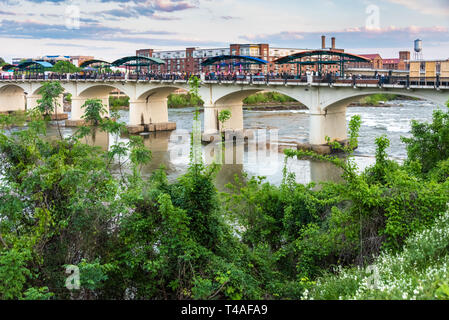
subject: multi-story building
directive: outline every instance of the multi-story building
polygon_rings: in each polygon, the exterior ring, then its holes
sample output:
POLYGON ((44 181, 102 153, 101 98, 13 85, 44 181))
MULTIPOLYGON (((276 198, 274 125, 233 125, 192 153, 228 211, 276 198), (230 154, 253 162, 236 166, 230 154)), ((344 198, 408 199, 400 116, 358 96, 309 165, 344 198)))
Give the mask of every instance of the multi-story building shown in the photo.
MULTIPOLYGON (((276 65, 273 61, 281 57, 303 51, 308 49, 278 48, 272 48, 267 44, 232 44, 227 48, 213 48, 207 49, 190 47, 183 50, 159 51, 152 49, 144 49, 136 50, 136 56, 155 57, 165 61, 166 65, 157 66, 155 65, 151 67, 153 71, 166 72, 194 73, 201 72, 212 72, 217 71, 217 66, 212 66, 202 67, 200 63, 211 57, 226 55, 230 55, 249 56, 262 59, 270 62, 266 65, 259 65, 253 64, 247 65, 242 61, 242 68, 237 67, 235 70, 249 70, 259 72, 278 72, 293 71, 296 65, 276 65)), ((224 63, 220 69, 222 71, 229 69, 228 65, 224 63)))
POLYGON ((359 56, 361 56, 370 60, 370 62, 352 62, 348 63, 348 67, 350 68, 377 69, 382 69, 383 67, 383 61, 382 57, 378 54, 363 54, 359 56))
POLYGON ((361 54, 360 56, 370 59, 370 62, 352 62, 347 64, 348 68, 375 69, 380 70, 407 70, 409 67, 410 55, 410 51, 399 51, 399 58, 391 58, 383 59, 378 53, 374 54, 361 54))

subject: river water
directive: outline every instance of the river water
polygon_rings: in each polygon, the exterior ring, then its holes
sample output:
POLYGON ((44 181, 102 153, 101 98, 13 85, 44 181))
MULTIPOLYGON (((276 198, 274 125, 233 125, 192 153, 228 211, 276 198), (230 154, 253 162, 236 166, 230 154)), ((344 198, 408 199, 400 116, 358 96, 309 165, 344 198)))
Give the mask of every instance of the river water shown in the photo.
MULTIPOLYGON (((262 111, 244 110, 244 129, 266 130, 269 137, 271 132, 277 133, 271 142, 273 149, 265 150, 259 145, 254 148, 248 144, 236 146, 228 145, 224 148, 225 160, 216 180, 218 190, 225 190, 224 185, 233 181, 235 174, 242 179, 245 172, 250 176, 265 176, 267 181, 278 185, 282 180, 282 171, 284 164, 284 155, 275 143, 281 146, 287 146, 299 142, 304 142, 308 140, 309 117, 307 110, 292 110, 262 111)), ((396 100, 388 103, 393 107, 349 107, 347 113, 347 120, 357 113, 362 119, 359 142, 359 147, 355 152, 355 160, 361 170, 374 163, 375 145, 375 138, 381 135, 385 135, 390 139, 391 143, 388 153, 391 158, 401 161, 406 157, 406 151, 400 137, 410 135, 411 120, 431 121, 433 111, 439 107, 429 102, 423 101, 396 100)), ((145 144, 152 152, 153 158, 151 163, 144 168, 142 172, 145 176, 149 175, 161 166, 165 167, 170 181, 187 171, 189 159, 190 134, 192 130, 194 108, 181 108, 179 109, 169 109, 169 121, 177 123, 177 130, 170 132, 157 132, 143 135, 145 144)), ((304 183, 326 181, 330 180, 335 181, 340 180, 340 173, 334 166, 327 163, 305 160, 290 159, 287 164, 288 170, 295 173, 297 182, 304 183)), ((100 133, 96 135, 94 144, 106 149, 117 141, 127 142, 127 136, 115 137, 100 133)), ((206 162, 211 162, 212 157, 207 155, 213 154, 210 148, 213 144, 202 146, 203 156, 206 162)), ((121 121, 128 122, 128 111, 121 111, 121 121)), ((64 136, 72 133, 74 129, 70 128, 63 128, 64 136)), ((53 127, 49 134, 57 134, 53 127)), ((216 151, 222 149, 215 145, 216 151)))

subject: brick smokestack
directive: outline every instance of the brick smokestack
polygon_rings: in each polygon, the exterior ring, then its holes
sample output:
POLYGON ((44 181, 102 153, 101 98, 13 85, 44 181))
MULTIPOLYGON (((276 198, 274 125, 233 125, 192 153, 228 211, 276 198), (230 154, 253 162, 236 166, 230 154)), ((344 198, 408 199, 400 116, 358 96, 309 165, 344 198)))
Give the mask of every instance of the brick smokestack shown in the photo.
POLYGON ((324 35, 323 34, 321 38, 322 40, 322 48, 323 50, 326 46, 326 36, 324 35))
POLYGON ((331 41, 332 39, 332 49, 335 49, 336 45, 336 38, 334 37, 332 37, 331 41))

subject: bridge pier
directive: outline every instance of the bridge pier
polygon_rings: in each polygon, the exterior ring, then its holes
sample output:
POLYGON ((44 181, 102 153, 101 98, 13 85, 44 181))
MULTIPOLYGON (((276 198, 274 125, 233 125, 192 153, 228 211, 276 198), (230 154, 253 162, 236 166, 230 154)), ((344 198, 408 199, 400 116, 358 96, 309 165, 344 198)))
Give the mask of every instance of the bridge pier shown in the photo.
POLYGON ((243 103, 242 102, 238 103, 235 103, 231 105, 222 105, 204 104, 204 132, 202 136, 202 140, 208 142, 219 132, 229 132, 227 131, 242 132, 243 130, 243 103), (231 115, 230 119, 226 121, 222 124, 218 119, 219 113, 223 110, 227 110, 231 111, 231 115))
POLYGON ((346 110, 346 105, 339 105, 341 106, 329 107, 324 111, 315 111, 311 110, 309 115, 310 119, 309 136, 309 143, 312 145, 322 145, 327 143, 326 136, 330 138, 333 141, 342 141, 347 139, 346 110))
POLYGON ((86 101, 90 99, 100 99, 103 105, 106 108, 107 112, 103 117, 109 117, 109 96, 103 97, 97 98, 99 97, 86 97, 72 96, 71 101, 72 99, 71 108, 71 119, 67 120, 65 124, 68 127, 73 127, 83 125, 85 122, 82 117, 84 114, 84 108, 82 108, 86 101))
MULTIPOLYGON (((64 111, 63 107, 64 99, 62 94, 58 97, 57 102, 58 105, 53 115, 52 116, 52 120, 64 120, 68 118, 68 116, 64 111)), ((26 98, 26 110, 31 110, 37 107, 38 103, 38 100, 41 99, 41 95, 27 95, 26 98)))
POLYGON ((143 132, 159 131, 176 130, 176 123, 170 122, 168 120, 168 114, 167 97, 164 98, 156 99, 134 100, 130 100, 129 113, 129 120, 128 131, 133 134, 143 132))

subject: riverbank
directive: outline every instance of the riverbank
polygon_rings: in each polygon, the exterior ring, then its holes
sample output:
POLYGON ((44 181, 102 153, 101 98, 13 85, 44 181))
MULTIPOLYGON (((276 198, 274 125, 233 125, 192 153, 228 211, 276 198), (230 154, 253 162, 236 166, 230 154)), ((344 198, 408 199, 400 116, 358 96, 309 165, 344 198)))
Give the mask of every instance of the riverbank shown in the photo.
POLYGON ((413 101, 418 101, 421 99, 391 94, 375 94, 370 96, 363 98, 358 102, 354 102, 350 104, 349 103, 349 107, 390 107, 397 106, 397 104, 389 104, 388 102, 396 100, 413 101))

